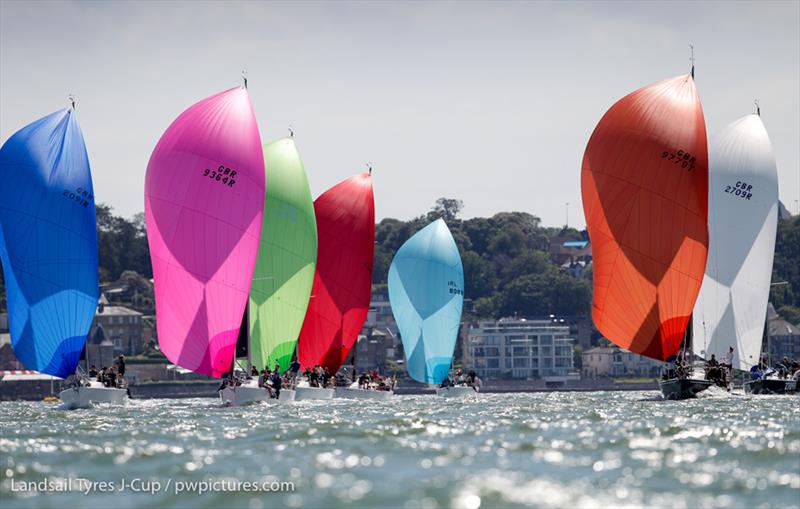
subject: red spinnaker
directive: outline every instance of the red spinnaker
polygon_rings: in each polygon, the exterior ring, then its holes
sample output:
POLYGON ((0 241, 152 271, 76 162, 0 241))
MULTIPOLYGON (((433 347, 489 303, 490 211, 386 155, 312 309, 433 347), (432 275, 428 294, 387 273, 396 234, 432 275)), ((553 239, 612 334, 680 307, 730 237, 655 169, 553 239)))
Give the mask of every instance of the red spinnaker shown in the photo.
POLYGON ((708 161, 706 129, 700 102, 692 76, 680 76, 639 89, 614 104, 598 123, 587 145, 582 166, 582 195, 587 227, 592 242, 594 287, 593 320, 600 331, 619 346, 648 357, 665 360, 678 351, 703 279, 707 255, 708 161))
POLYGON ((310 302, 299 337, 298 358, 303 368, 318 364, 328 368, 331 373, 336 372, 354 344, 366 318, 370 303, 375 229, 373 193, 370 174, 364 173, 341 182, 318 197, 314 203, 318 234, 318 247, 317 262, 310 302))

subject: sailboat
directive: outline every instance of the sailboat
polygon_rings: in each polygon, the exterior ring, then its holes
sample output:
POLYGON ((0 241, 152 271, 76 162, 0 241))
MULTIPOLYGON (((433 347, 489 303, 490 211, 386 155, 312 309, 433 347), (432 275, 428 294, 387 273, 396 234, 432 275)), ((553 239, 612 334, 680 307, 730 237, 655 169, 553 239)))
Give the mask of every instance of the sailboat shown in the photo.
POLYGON ((193 105, 176 118, 161 137, 150 158, 145 181, 145 209, 149 247, 153 267, 159 348, 174 364, 197 373, 219 378, 230 372, 235 359, 235 349, 248 299, 261 235, 265 187, 264 159, 258 127, 248 93, 244 87, 236 87, 209 97, 193 105))
MULTIPOLYGON (((722 130, 712 141, 709 153, 709 254, 703 283, 693 314, 693 351, 698 358, 710 359, 712 355, 719 361, 733 348, 732 365, 734 369, 749 371, 751 367, 759 363, 768 302, 778 217, 778 182, 776 162, 768 135, 759 114, 751 114, 739 119, 722 130)), ((767 386, 774 385, 774 391, 784 392, 787 381, 767 378, 760 378, 745 384, 745 389, 758 392, 769 390, 767 386)))
MULTIPOLYGON (((302 369, 313 368, 318 365, 327 368, 331 375, 335 375, 355 343, 366 319, 370 303, 375 230, 373 190, 370 171, 352 177, 339 183, 318 197, 314 203, 319 243, 311 297, 299 337, 298 358, 302 369)), ((304 380, 297 385, 297 399, 331 399, 335 393, 333 388, 311 387, 304 380)))
MULTIPOLYGON (((448 379, 459 329, 463 306, 464 290, 463 267, 457 246, 444 220, 438 219, 417 232, 400 247, 390 265, 388 283, 390 305, 401 336, 409 375, 415 380, 428 384, 441 384, 448 379)), ((473 394, 477 391, 472 387, 447 385, 439 388, 436 394, 449 397, 473 394)))
MULTIPOLYGON (((44 117, 19 130, 0 148, 0 178, 4 182, 0 189, 0 250, 6 287, 12 348, 20 362, 30 369, 61 378, 71 377, 76 372, 96 310, 99 296, 98 277, 98 253, 94 194, 89 161, 82 133, 72 106, 44 117)), ((71 387, 62 391, 59 396, 67 408, 86 408, 95 403, 123 403, 127 401, 126 390, 106 387, 81 375, 71 387)))
MULTIPOLYGON (((684 345, 691 315, 705 272, 708 243, 708 155, 705 120, 692 73, 646 86, 622 98, 608 110, 597 125, 587 145, 582 165, 582 197, 587 227, 593 247, 593 320, 599 331, 617 345, 633 352, 662 361, 675 357, 684 345)), ((678 376, 659 381, 665 398, 690 397, 709 386, 710 382, 678 376)))
MULTIPOLYGON (((251 366, 269 370, 278 366, 281 373, 288 369, 297 346, 297 340, 307 309, 313 281, 317 251, 317 230, 312 199, 306 174, 293 138, 289 137, 264 145, 264 156, 267 182, 260 245, 250 292, 248 312, 242 331, 246 333, 246 353, 249 373, 251 366)), ((227 387, 221 394, 224 403, 238 405, 271 399, 264 388, 258 386, 257 379, 252 378, 239 386, 227 387)), ((282 389, 279 396, 280 403, 296 400, 296 390, 282 389)))

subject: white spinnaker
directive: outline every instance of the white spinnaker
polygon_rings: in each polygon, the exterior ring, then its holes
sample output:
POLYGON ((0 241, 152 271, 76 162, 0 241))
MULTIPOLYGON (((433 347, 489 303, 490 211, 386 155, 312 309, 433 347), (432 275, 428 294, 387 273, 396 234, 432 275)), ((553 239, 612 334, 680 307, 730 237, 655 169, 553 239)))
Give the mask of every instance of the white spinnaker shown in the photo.
POLYGON ((778 180, 775 158, 767 132, 758 115, 747 115, 726 127, 709 145, 709 248, 705 275, 693 315, 693 351, 708 360, 714 353, 718 361, 734 346, 733 368, 748 370, 759 361, 771 278, 778 214, 778 180))

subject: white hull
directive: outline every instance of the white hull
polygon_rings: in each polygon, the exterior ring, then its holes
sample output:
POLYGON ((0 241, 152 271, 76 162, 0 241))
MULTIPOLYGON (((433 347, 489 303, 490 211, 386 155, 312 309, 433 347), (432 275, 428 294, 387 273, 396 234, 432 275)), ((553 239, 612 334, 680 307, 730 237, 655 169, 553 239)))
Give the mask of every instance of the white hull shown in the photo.
POLYGON ((125 405, 128 398, 126 389, 121 389, 105 387, 98 383, 94 382, 88 387, 74 387, 63 390, 59 393, 59 397, 67 409, 90 408, 97 404, 102 404, 125 405))
POLYGON ((296 396, 295 391, 287 389, 281 389, 279 399, 271 398, 269 393, 266 388, 259 387, 255 384, 247 384, 234 387, 227 386, 219 392, 221 401, 224 405, 235 406, 243 406, 256 403, 263 402, 287 404, 293 402, 296 396))
POLYGON ((454 387, 441 387, 437 389, 436 394, 438 396, 446 397, 451 398, 457 398, 469 396, 478 394, 478 392, 475 388, 467 386, 456 386, 454 387))
POLYGON ((325 388, 302 386, 298 386, 296 389, 296 400, 329 400, 334 398, 334 388, 325 388))
POLYGON ((359 389, 356 383, 355 386, 347 387, 335 387, 335 398, 354 399, 362 399, 385 400, 391 399, 394 395, 394 391, 382 391, 371 389, 359 389))

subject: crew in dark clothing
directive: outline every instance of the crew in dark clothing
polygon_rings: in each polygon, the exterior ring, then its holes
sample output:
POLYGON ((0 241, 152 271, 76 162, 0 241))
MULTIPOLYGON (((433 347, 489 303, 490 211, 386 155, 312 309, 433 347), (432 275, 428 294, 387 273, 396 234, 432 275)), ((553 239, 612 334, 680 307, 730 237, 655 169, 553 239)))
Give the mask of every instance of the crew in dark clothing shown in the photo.
POLYGON ((289 370, 292 373, 295 377, 300 370, 301 366, 298 360, 294 359, 290 365, 289 370))
POLYGON ((88 374, 89 377, 92 378, 96 379, 98 375, 98 372, 95 365, 91 365, 91 367, 88 374))
POLYGON ((254 366, 251 366, 251 371, 250 373, 251 377, 257 377, 259 376, 259 372, 256 366, 252 365, 254 366))
POLYGON ((327 367, 325 367, 323 371, 322 378, 322 385, 323 387, 327 387, 330 379, 331 377, 330 373, 327 367))
POLYGON ((104 370, 103 383, 105 387, 116 388, 116 374, 113 367, 104 370))
POLYGON ((319 375, 317 371, 317 366, 315 366, 315 368, 310 372, 309 377, 309 385, 312 387, 319 387, 319 375))
POLYGON ((223 390, 228 384, 228 373, 224 373, 222 376, 221 383, 217 390, 218 392, 223 390))
POLYGON ((276 368, 273 372, 272 377, 272 386, 274 393, 274 398, 279 399, 282 383, 282 379, 279 372, 279 366, 276 364, 276 368))
POLYGON ((715 354, 712 354, 710 359, 706 363, 706 379, 710 381, 722 381, 722 374, 719 367, 719 363, 716 358, 715 354))
POLYGON ((117 367, 117 373, 122 376, 124 377, 125 373, 125 363, 124 356, 120 354, 116 363, 117 367))

